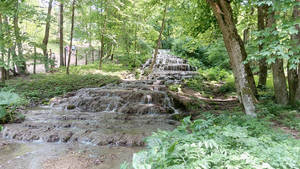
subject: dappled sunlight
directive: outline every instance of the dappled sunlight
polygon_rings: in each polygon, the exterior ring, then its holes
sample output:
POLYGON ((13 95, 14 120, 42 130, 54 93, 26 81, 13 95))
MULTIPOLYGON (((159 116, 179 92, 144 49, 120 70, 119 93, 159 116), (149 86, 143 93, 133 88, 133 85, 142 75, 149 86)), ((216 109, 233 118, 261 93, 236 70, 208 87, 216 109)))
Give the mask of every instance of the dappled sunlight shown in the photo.
POLYGON ((9 169, 211 169, 248 168, 271 169, 275 168, 300 169, 300 162, 300 28, 298 20, 300 16, 299 0, 245 0, 239 1, 219 0, 24 0, 0 0, 0 168, 9 169))

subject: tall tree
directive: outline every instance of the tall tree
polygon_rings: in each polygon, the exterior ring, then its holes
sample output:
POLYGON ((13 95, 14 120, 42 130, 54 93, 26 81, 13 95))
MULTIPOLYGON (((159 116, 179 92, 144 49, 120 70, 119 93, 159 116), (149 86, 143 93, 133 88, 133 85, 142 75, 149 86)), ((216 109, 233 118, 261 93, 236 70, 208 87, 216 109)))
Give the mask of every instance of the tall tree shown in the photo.
POLYGON ((53 0, 49 0, 47 16, 46 20, 45 33, 43 41, 43 45, 42 48, 44 57, 45 71, 48 72, 49 70, 49 59, 47 48, 49 37, 50 28, 51 16, 52 6, 53 0))
POLYGON ((100 40, 101 45, 100 54, 99 69, 100 71, 102 68, 102 64, 104 56, 104 46, 105 48, 104 44, 105 46, 104 41, 104 32, 106 28, 106 18, 104 21, 104 26, 101 37, 101 42, 100 40))
MULTIPOLYGON (((286 79, 284 71, 283 63, 283 59, 276 57, 278 56, 272 56, 275 58, 275 62, 270 66, 272 66, 273 78, 273 83, 276 101, 277 103, 285 105, 288 103, 288 94, 286 82, 286 79)), ((276 25, 275 12, 272 8, 271 10, 268 14, 267 19, 267 25, 266 25, 272 32, 272 30, 276 30, 276 25)))
POLYGON ((107 18, 109 15, 108 9, 109 10, 107 6, 108 6, 107 2, 103 3, 105 4, 102 3, 102 8, 104 4, 104 12, 106 12, 106 14, 102 12, 101 15, 103 18, 103 26, 101 32, 101 37, 100 41, 101 45, 100 54, 99 66, 99 70, 103 69, 102 68, 102 64, 104 56, 104 49, 105 47, 104 36, 106 32, 107 20, 107 18))
POLYGON ((168 1, 167 1, 164 7, 163 16, 161 28, 159 33, 159 37, 158 38, 157 43, 153 57, 152 64, 151 62, 150 69, 152 72, 153 68, 153 67, 156 62, 158 53, 158 50, 161 45, 162 34, 164 30, 166 18, 167 10, 169 4, 168 1))
MULTIPOLYGON (((297 68, 292 70, 290 74, 289 72, 289 80, 290 81, 292 82, 289 82, 290 90, 290 103, 293 104, 294 104, 296 100, 300 101, 300 63, 298 63, 298 71, 297 73, 297 68)), ((300 47, 300 26, 299 22, 296 21, 299 20, 300 16, 300 9, 299 11, 300 5, 299 6, 300 0, 296 0, 296 1, 298 4, 294 7, 293 14, 293 20, 297 22, 296 23, 295 27, 297 31, 298 32, 294 35, 292 35, 292 40, 295 41, 295 48, 300 47)), ((298 58, 300 53, 298 52, 294 55, 298 55, 298 58)))
MULTIPOLYGON (((258 87, 260 88, 264 88, 266 86, 267 76, 268 66, 267 68, 266 58, 262 58, 259 62, 259 78, 258 87)), ((258 31, 261 31, 265 29, 266 17, 267 10, 267 6, 265 5, 259 5, 258 8, 258 16, 257 21, 258 27, 258 31)), ((260 52, 263 48, 263 44, 260 44, 259 46, 259 50, 260 52)), ((264 39, 263 38, 262 36, 258 38, 260 38, 260 39, 264 39)), ((263 0, 259 0, 261 1, 263 0)))
POLYGON ((246 67, 243 63, 243 61, 247 56, 243 42, 237 31, 234 20, 231 6, 229 1, 225 0, 207 0, 207 1, 211 7, 216 18, 219 26, 222 32, 225 45, 229 55, 232 68, 235 78, 236 82, 236 86, 238 93, 240 101, 244 108, 246 114, 252 116, 256 116, 255 109, 255 104, 256 100, 251 87, 249 76, 247 73, 246 67))
POLYGON ((69 49, 70 49, 68 53, 69 57, 68 55, 68 62, 66 72, 66 74, 69 74, 69 70, 71 58, 72 50, 71 51, 73 44, 72 46, 73 38, 74 27, 75 11, 75 6, 76 0, 73 0, 72 5, 72 12, 71 27, 70 40, 70 44, 69 49))
POLYGON ((18 49, 18 56, 14 50, 14 60, 16 61, 15 65, 16 63, 17 70, 19 74, 25 74, 26 72, 26 62, 24 57, 23 56, 22 39, 21 34, 20 36, 19 19, 19 1, 16 1, 16 10, 14 14, 13 20, 14 26, 14 30, 16 42, 16 45, 18 49))
POLYGON ((4 61, 4 53, 5 53, 2 40, 4 39, 4 35, 3 32, 4 32, 2 19, 2 15, 0 12, 0 38, 2 39, 1 42, 0 46, 1 46, 0 52, 1 52, 0 66, 1 76, 1 82, 4 84, 5 83, 6 75, 4 64, 5 64, 4 61))
POLYGON ((63 38, 64 40, 63 35, 63 25, 64 19, 63 21, 64 6, 63 2, 60 2, 60 21, 59 19, 60 23, 59 25, 60 41, 60 66, 65 66, 64 59, 64 45, 63 38))

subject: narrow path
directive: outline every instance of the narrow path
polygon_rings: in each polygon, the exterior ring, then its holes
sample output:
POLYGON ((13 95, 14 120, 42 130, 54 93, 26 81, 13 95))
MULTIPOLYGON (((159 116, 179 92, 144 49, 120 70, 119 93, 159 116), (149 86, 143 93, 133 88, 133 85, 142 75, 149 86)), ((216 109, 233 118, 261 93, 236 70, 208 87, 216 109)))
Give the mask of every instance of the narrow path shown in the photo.
MULTIPOLYGON (((135 81, 125 81, 120 84, 114 85, 108 85, 101 88, 86 88, 59 98, 52 99, 50 106, 42 106, 30 109, 25 112, 26 120, 22 123, 5 125, 4 129, 1 133, 2 137, 0 141, 0 168, 11 169, 70 169, 94 168, 109 169, 118 168, 125 161, 131 161, 132 154, 142 149, 144 145, 144 138, 150 135, 154 131, 158 129, 165 130, 170 130, 174 128, 178 122, 171 120, 169 117, 178 111, 173 107, 172 99, 168 97, 165 84, 180 83, 183 79, 191 77, 195 73, 193 68, 186 64, 184 60, 171 55, 166 50, 161 50, 153 73, 143 80, 135 81)), ((148 66, 144 64, 144 69, 148 66)))

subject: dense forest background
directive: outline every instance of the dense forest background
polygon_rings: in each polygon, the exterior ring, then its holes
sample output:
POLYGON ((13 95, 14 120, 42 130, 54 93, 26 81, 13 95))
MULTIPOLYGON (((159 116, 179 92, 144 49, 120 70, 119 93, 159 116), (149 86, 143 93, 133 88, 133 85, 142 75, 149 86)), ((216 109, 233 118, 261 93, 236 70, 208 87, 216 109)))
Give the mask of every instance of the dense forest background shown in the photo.
MULTIPOLYGON (((85 64, 97 62, 101 68, 103 60, 114 60, 114 55, 118 61, 126 60, 128 68, 137 68, 150 56, 154 48, 172 49, 172 51, 186 58, 191 65, 203 70, 210 68, 238 71, 236 65, 246 61, 246 72, 250 79, 249 83, 255 95, 257 95, 252 74, 260 76, 256 86, 263 89, 266 85, 269 70, 271 70, 274 80, 274 92, 277 102, 281 104, 294 104, 299 97, 299 78, 297 69, 299 64, 299 27, 295 25, 298 21, 299 13, 295 0, 283 1, 236 1, 225 4, 224 9, 218 7, 213 10, 209 7, 222 4, 200 1, 133 1, 35 1, 7 1, 1 2, 1 48, 2 82, 9 78, 9 74, 18 75, 36 72, 36 65, 44 64, 44 71, 48 72, 51 67, 77 64, 80 59, 85 64), (239 45, 242 60, 235 63, 232 52, 239 45), (74 45, 79 49, 75 52, 66 52, 64 48, 74 45), (237 46, 230 40, 234 37, 239 41, 237 46), (72 53, 73 57, 70 61, 66 59, 72 53), (218 18, 218 14, 225 15, 218 18), (231 67, 228 60, 231 60, 231 67)), ((235 74, 236 81, 239 81, 238 74, 235 74)))
MULTIPOLYGON (((47 104, 51 98, 86 87, 99 87, 109 83, 117 83, 121 80, 117 77, 132 75, 135 80, 152 73, 160 49, 167 49, 173 54, 185 59, 189 64, 197 69, 198 75, 190 79, 184 80, 182 84, 167 84, 171 94, 190 94, 192 102, 184 100, 181 106, 189 113, 174 117, 183 124, 171 132, 158 132, 148 139, 150 149, 134 156, 133 167, 156 168, 198 168, 231 168, 227 166, 266 168, 299 168, 299 142, 300 120, 299 112, 300 90, 300 0, 137 0, 0 0, 0 69, 1 73, 0 108, 0 124, 24 120, 24 116, 15 111, 25 105, 47 104), (280 128, 295 138, 291 138, 273 131, 272 128, 280 128), (151 58, 152 63, 147 70, 141 70, 144 63, 151 58), (236 99, 235 102, 222 104, 218 102, 236 99), (193 92, 185 93, 189 89, 193 92), (200 96, 196 97, 196 91, 200 96)), ((126 168, 130 164, 124 163, 122 168, 126 168)))

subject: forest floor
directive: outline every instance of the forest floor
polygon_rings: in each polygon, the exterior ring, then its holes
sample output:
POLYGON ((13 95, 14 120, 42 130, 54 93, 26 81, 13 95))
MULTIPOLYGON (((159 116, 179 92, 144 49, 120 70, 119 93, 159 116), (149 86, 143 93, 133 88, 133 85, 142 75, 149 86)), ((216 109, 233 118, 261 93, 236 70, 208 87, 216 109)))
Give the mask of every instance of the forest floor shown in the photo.
MULTIPOLYGON (((194 90, 187 87, 181 89, 177 92, 169 90, 169 92, 172 97, 175 101, 177 103, 184 107, 185 111, 188 112, 192 119, 197 119, 202 116, 199 110, 210 112, 213 114, 218 115, 222 114, 225 112, 233 112, 242 111, 237 97, 235 96, 228 96, 222 95, 220 96, 218 92, 214 97, 215 98, 210 98, 204 95, 199 92, 194 90)), ((264 119, 269 119, 274 129, 279 129, 283 131, 283 132, 292 136, 296 139, 300 139, 300 114, 298 108, 285 107, 281 107, 276 111, 268 115, 264 114, 266 110, 261 109, 262 105, 264 105, 264 101, 260 103, 258 112, 263 114, 258 117, 264 119), (270 117, 275 114, 279 114, 272 118, 270 117), (277 112, 281 112, 281 115, 277 112)), ((266 108, 273 109, 274 105, 270 105, 266 108)))

